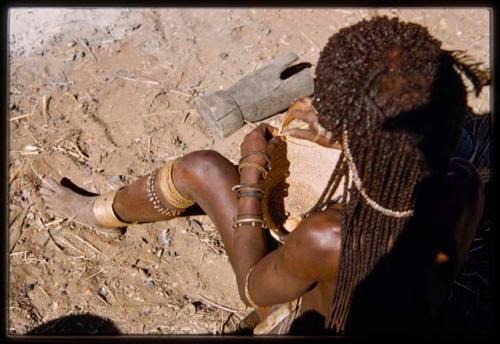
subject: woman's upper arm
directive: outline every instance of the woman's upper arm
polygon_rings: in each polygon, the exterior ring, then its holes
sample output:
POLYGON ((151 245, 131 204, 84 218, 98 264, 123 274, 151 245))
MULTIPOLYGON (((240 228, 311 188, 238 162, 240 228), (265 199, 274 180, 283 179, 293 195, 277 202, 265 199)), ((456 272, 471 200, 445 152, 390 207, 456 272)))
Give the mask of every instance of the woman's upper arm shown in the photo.
POLYGON ((285 244, 264 257, 254 268, 249 280, 249 295, 255 303, 262 306, 280 303, 292 300, 302 295, 313 287, 317 282, 334 279, 337 273, 340 248, 339 216, 328 211, 320 214, 314 214, 300 223, 298 227, 290 234, 285 244))

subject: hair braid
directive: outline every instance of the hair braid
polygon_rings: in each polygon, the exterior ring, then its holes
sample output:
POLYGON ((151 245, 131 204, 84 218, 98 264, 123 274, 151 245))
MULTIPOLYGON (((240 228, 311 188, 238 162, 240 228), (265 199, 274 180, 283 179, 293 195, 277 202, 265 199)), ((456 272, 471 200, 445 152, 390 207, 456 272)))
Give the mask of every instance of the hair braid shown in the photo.
MULTIPOLYGON (((416 24, 400 22, 397 18, 378 17, 343 29, 330 38, 320 55, 316 70, 316 80, 314 104, 318 111, 320 123, 334 135, 334 139, 341 140, 344 130, 350 134, 349 149, 365 194, 384 208, 397 210, 413 208, 415 187, 421 178, 427 160, 425 146, 418 143, 419 135, 430 136, 422 124, 426 117, 419 118, 418 111, 434 101, 435 87, 445 52, 441 48, 441 43, 432 37, 424 27, 416 24)), ((355 185, 349 186, 350 168, 343 153, 333 172, 328 184, 312 211, 318 210, 328 203, 344 179, 340 264, 337 281, 327 325, 340 332, 344 331, 354 289, 359 282, 369 274, 381 256, 387 253, 389 240, 395 241, 407 222, 406 218, 389 217, 370 206, 355 185)), ((439 137, 429 141, 439 149, 453 140, 439 137)), ((442 116, 457 116, 453 113, 442 116)), ((460 120, 458 115, 455 122, 460 120)))

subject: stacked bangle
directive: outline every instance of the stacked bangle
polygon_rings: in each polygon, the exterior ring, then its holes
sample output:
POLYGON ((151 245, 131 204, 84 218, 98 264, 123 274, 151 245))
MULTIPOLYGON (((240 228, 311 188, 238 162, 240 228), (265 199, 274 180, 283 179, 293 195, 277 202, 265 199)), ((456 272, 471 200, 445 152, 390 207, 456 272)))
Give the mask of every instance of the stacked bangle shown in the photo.
POLYGON ((264 167, 259 164, 251 162, 241 162, 238 167, 238 170, 241 175, 241 173, 242 169, 248 167, 256 168, 261 174, 263 179, 265 179, 267 175, 267 171, 264 167))
POLYGON ((266 227, 265 222, 260 214, 254 214, 256 215, 249 214, 245 214, 243 215, 239 215, 234 219, 233 220, 233 228, 237 229, 238 228, 245 224, 249 224, 253 227, 255 227, 257 223, 261 229, 266 227))
POLYGON ((243 191, 253 191, 264 192, 264 190, 256 185, 238 184, 237 184, 232 187, 233 192, 234 191, 238 191, 236 192, 243 191))
POLYGON ((260 199, 262 199, 264 194, 264 190, 258 186, 254 185, 237 184, 232 187, 233 191, 237 192, 238 199, 244 197, 250 197, 260 199))
POLYGON ((240 191, 242 192, 238 192, 238 199, 246 197, 247 198, 256 198, 260 200, 263 198, 263 194, 262 192, 254 191, 240 191))
POLYGON ((271 158, 269 154, 259 151, 251 151, 244 155, 240 158, 239 163, 243 162, 243 160, 249 156, 256 154, 258 154, 262 156, 266 159, 267 163, 267 169, 269 170, 272 168, 271 163, 271 158))

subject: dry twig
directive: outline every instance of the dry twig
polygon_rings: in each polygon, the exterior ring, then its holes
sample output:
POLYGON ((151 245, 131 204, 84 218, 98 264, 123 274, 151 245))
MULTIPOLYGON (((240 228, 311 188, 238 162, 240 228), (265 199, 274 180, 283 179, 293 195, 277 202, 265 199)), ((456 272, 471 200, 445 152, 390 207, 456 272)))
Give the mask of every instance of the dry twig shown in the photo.
POLYGON ((14 121, 29 117, 33 116, 35 113, 36 108, 37 110, 38 104, 35 104, 32 111, 30 113, 13 117, 9 119, 10 122, 14 121))
POLYGON ((48 223, 44 224, 45 227, 48 227, 59 223, 64 221, 64 219, 57 219, 55 220, 54 220, 48 223))
POLYGON ((318 50, 320 50, 319 46, 310 38, 303 32, 300 33, 307 39, 305 40, 308 40, 311 44, 311 45, 318 50))
POLYGON ((73 236, 77 239, 82 242, 96 252, 100 255, 102 255, 102 252, 96 247, 81 237, 76 234, 73 234, 73 236))
POLYGON ((94 277, 99 274, 103 272, 104 271, 106 270, 104 269, 102 269, 97 272, 85 278, 87 280, 92 278, 93 277, 94 277))
POLYGON ((22 166, 18 167, 17 167, 15 171, 12 174, 9 179, 9 184, 11 184, 17 177, 22 169, 22 166))
POLYGON ((57 248, 64 252, 65 251, 65 247, 59 244, 55 239, 50 230, 49 228, 47 231, 49 235, 49 238, 53 241, 57 248))
POLYGON ((179 91, 174 89, 170 89, 168 92, 174 93, 180 95, 190 98, 192 97, 192 93, 191 95, 186 93, 182 92, 179 91))
POLYGON ((253 66, 250 73, 253 73, 256 69, 258 65, 258 62, 256 62, 253 66))
POLYGON ((173 113, 180 113, 183 111, 181 110, 164 110, 166 111, 162 111, 148 114, 142 116, 145 117, 149 117, 159 115, 173 113))
POLYGON ((227 312, 236 313, 244 310, 240 310, 236 309, 223 305, 220 304, 212 300, 201 294, 199 294, 200 301, 202 301, 214 307, 227 311, 227 312))
POLYGON ((42 112, 44 116, 47 125, 48 123, 49 117, 49 113, 48 109, 50 100, 51 98, 50 96, 46 96, 44 95, 42 99, 42 112))
POLYGON ((109 306, 110 304, 103 298, 102 297, 102 296, 97 293, 98 294, 94 294, 98 299, 106 305, 109 306))
POLYGON ((80 38, 76 38, 76 40, 80 45, 87 53, 88 55, 92 56, 92 58, 96 64, 98 61, 97 57, 94 53, 89 46, 86 45, 80 38))
POLYGON ((31 204, 30 206, 26 207, 11 225, 10 246, 9 254, 10 253, 11 253, 15 247, 20 237, 21 237, 23 224, 26 217, 28 213, 31 208, 31 204))
POLYGON ((134 82, 138 82, 148 84, 156 85, 160 85, 160 83, 156 81, 140 79, 136 79, 124 76, 117 76, 121 79, 128 81, 134 82))
POLYGON ((31 112, 31 113, 26 114, 13 117, 10 118, 9 121, 14 121, 29 117, 35 114, 33 113, 35 112, 31 112))
POLYGON ((73 244, 71 242, 70 243, 68 239, 64 238, 60 238, 58 239, 66 245, 73 249, 81 254, 84 254, 84 252, 82 251, 73 244))

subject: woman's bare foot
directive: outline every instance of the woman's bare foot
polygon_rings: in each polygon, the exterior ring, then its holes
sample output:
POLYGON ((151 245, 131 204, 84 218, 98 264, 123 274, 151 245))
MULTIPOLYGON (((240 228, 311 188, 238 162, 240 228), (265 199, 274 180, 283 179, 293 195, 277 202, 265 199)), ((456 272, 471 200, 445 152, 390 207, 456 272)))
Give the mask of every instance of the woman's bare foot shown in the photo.
POLYGON ((92 210, 93 202, 96 196, 84 196, 64 186, 52 179, 48 179, 43 181, 43 182, 40 192, 46 204, 48 211, 53 215, 60 218, 71 218, 76 222, 89 226, 93 228, 100 233, 106 234, 115 237, 121 236, 126 230, 122 228, 106 228, 102 227, 97 223, 92 210))

